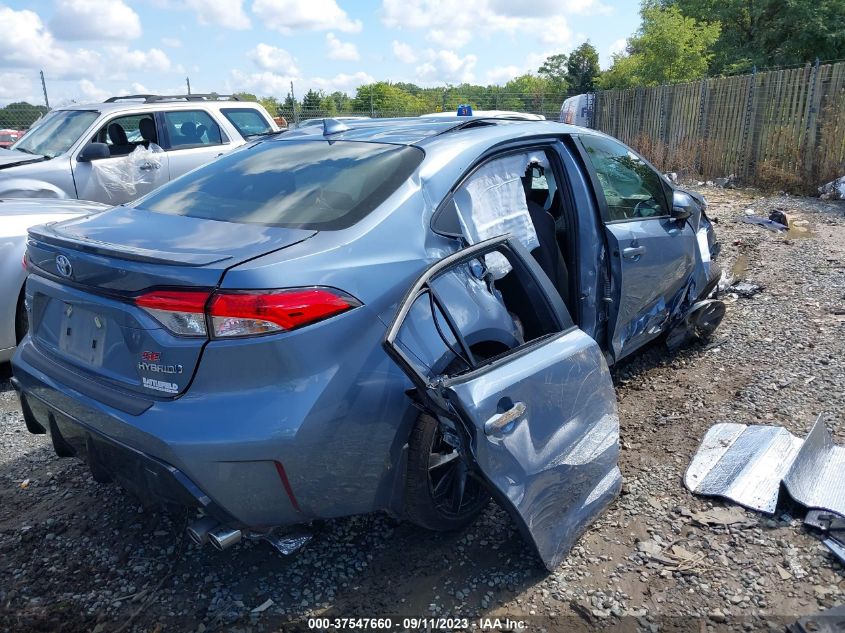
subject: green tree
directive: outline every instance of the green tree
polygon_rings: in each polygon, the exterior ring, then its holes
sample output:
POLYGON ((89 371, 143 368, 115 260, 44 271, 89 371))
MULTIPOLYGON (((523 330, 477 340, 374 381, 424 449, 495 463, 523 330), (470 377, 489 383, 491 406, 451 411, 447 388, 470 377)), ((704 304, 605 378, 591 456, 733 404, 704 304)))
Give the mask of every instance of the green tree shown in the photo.
POLYGON ((45 106, 37 105, 33 105, 27 102, 13 102, 4 107, 0 108, 0 128, 8 128, 23 129, 27 128, 35 121, 48 112, 48 110, 45 106))
POLYGON ((279 111, 281 104, 276 97, 263 97, 257 100, 268 112, 272 117, 278 116, 279 111))
POLYGON ((305 112, 321 110, 321 104, 324 97, 323 93, 309 89, 302 99, 302 110, 305 112))
POLYGON ((568 57, 564 54, 556 54, 547 57, 538 70, 539 76, 543 78, 553 87, 559 91, 565 91, 569 83, 568 70, 568 57))
POLYGON ((598 53, 594 46, 588 42, 584 42, 571 53, 566 63, 566 79, 571 92, 581 94, 593 91, 595 87, 595 82, 601 73, 598 53))
POLYGON ((423 109, 421 103, 412 95, 388 82, 377 82, 375 83, 361 86, 356 90, 356 95, 351 104, 353 111, 357 113, 368 114, 372 111, 377 114, 421 114, 423 109))
POLYGON ((722 28, 720 36, 714 46, 710 69, 714 73, 748 72, 754 65, 761 67, 792 65, 813 61, 817 57, 822 60, 841 59, 845 54, 845 2, 841 0, 728 0, 660 0, 662 5, 676 7, 686 16, 699 20, 712 20, 720 22, 722 28))
POLYGON ((718 22, 711 23, 684 16, 676 6, 662 7, 652 3, 645 3, 641 12, 642 23, 639 29, 628 41, 627 53, 614 54, 612 66, 600 76, 598 83, 602 88, 625 88, 633 86, 650 86, 696 80, 705 75, 712 56, 712 48, 720 33, 720 26, 718 22))

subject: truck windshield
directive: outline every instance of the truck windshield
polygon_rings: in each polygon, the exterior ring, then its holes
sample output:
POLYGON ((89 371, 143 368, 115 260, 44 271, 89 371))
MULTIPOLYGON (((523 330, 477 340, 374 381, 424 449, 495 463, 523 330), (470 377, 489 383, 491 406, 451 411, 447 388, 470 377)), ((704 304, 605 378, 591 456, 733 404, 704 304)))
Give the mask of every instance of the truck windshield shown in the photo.
POLYGON ((337 230, 352 226, 381 204, 410 177, 424 157, 422 150, 414 147, 368 142, 307 140, 297 141, 274 140, 262 142, 231 153, 170 182, 135 203, 136 207, 159 213, 232 222, 321 230, 337 230))
POLYGON ((52 158, 66 152, 79 138, 98 117, 99 113, 95 111, 73 110, 59 110, 47 115, 43 120, 38 122, 16 143, 10 148, 23 152, 52 158))

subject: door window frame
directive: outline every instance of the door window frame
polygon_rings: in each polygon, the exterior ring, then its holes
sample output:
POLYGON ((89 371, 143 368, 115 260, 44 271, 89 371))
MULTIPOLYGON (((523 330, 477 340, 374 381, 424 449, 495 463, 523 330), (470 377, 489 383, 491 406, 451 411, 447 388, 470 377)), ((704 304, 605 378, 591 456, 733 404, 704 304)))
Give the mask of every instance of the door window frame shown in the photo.
POLYGON ((168 152, 172 152, 202 148, 207 148, 218 147, 229 144, 231 142, 222 124, 214 117, 212 112, 206 109, 197 107, 189 109, 165 109, 157 112, 157 123, 160 128, 160 141, 163 141, 162 147, 168 152), (216 124, 220 132, 221 143, 205 143, 173 146, 171 142, 170 133, 166 117, 167 113, 185 113, 188 112, 201 112, 210 117, 212 121, 216 124))
MULTIPOLYGON (((105 129, 107 134, 108 126, 118 119, 135 116, 142 117, 148 115, 153 119, 156 126, 157 135, 161 141, 161 127, 154 111, 148 111, 132 112, 131 111, 118 113, 101 118, 80 138, 85 139, 73 153, 73 161, 78 162, 77 157, 90 142, 97 142, 95 138, 101 130, 105 129)), ((123 158, 127 157, 129 153, 116 156, 111 156, 98 160, 105 160, 123 158)), ((140 142, 137 146, 144 146, 140 142)))
POLYGON ((250 136, 254 136, 260 134, 265 134, 273 131, 273 123, 267 120, 259 109, 242 105, 241 107, 221 107, 220 110, 221 115, 227 120, 242 138, 246 139, 250 136), (267 132, 248 135, 244 134, 242 130, 238 126, 229 115, 231 113, 238 113, 241 112, 251 112, 256 114, 266 124, 268 129, 267 132))
POLYGON ((458 179, 449 190, 433 213, 429 225, 432 231, 443 236, 467 240, 461 230, 456 210, 453 203, 454 196, 477 171, 491 162, 512 155, 535 151, 543 151, 548 157, 555 179, 558 191, 565 183, 568 187, 568 179, 557 149, 555 145, 562 142, 562 137, 547 137, 540 139, 533 139, 528 142, 517 145, 510 145, 505 148, 497 148, 492 152, 484 155, 467 169, 458 179), (454 214, 454 218, 444 218, 450 212, 454 214), (455 232, 452 228, 458 228, 455 232))
POLYGON ((609 206, 596 169, 592 162, 582 141, 582 134, 573 134, 574 144, 581 162, 590 180, 599 209, 602 221, 604 225, 653 220, 666 220, 671 218, 672 201, 668 198, 665 182, 660 172, 643 156, 617 139, 610 139, 618 143, 645 163, 657 176, 667 213, 654 216, 611 219, 610 215, 609 206))
MULTIPOLYGON (((382 344, 387 353, 411 378, 417 388, 426 389, 430 387, 428 378, 419 372, 410 356, 404 352, 398 341, 399 335, 415 303, 427 293, 434 305, 441 313, 466 358, 471 366, 469 370, 453 376, 443 375, 440 384, 447 386, 472 379, 487 371, 528 353, 551 340, 566 334, 578 328, 562 300, 554 301, 551 284, 528 253, 519 243, 509 236, 499 236, 464 248, 443 258, 425 270, 405 294, 399 303, 399 307, 384 336, 382 344), (519 267, 530 276, 535 284, 533 288, 525 288, 533 303, 541 300, 554 320, 554 331, 539 336, 504 352, 477 363, 461 332, 451 317, 447 306, 442 305, 431 287, 431 282, 456 267, 490 253, 509 251, 509 261, 514 268, 519 267)), ((433 314, 434 319, 438 318, 437 314, 433 314)))

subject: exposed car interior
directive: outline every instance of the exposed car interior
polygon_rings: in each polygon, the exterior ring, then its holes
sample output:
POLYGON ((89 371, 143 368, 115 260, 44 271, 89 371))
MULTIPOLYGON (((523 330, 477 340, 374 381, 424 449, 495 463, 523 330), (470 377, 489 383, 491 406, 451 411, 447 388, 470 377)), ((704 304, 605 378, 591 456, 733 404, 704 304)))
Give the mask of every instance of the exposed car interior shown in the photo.
POLYGON ((139 145, 149 149, 151 143, 158 144, 158 140, 155 123, 151 115, 130 115, 115 119, 101 128, 92 138, 92 142, 104 143, 109 147, 110 157, 130 155, 139 145))

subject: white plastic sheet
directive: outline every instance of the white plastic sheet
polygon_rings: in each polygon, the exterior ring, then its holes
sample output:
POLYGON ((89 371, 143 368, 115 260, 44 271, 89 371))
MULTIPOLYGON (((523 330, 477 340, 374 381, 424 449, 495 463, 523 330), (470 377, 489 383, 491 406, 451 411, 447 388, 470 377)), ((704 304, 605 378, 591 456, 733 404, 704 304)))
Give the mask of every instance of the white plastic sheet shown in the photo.
MULTIPOLYGON (((530 251, 539 246, 539 241, 527 207, 527 203, 521 179, 531 161, 543 164, 546 160, 544 155, 535 152, 518 154, 492 161, 478 169, 455 196, 455 202, 464 235, 471 244, 507 234, 515 238, 530 251)), ((511 268, 505 257, 497 252, 486 256, 487 267, 496 279, 503 277, 511 268)))
POLYGON ((158 144, 150 143, 148 149, 141 145, 121 160, 105 160, 92 162, 92 177, 99 190, 104 191, 110 199, 130 200, 139 195, 139 186, 154 183, 161 178, 160 171, 163 163, 164 151, 158 144))

